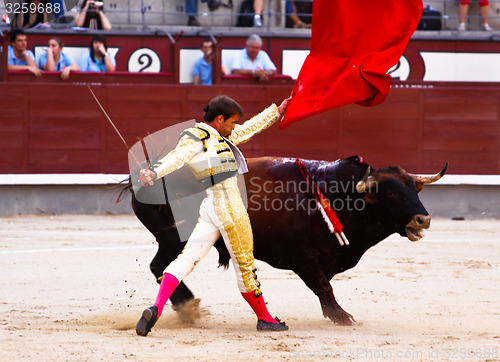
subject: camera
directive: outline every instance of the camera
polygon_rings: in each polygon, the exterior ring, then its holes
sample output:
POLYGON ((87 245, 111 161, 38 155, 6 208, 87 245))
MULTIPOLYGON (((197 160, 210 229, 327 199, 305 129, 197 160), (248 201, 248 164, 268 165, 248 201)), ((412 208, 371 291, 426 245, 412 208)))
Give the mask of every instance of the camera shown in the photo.
POLYGON ((94 4, 94 6, 99 7, 101 7, 105 4, 101 1, 95 1, 94 4))

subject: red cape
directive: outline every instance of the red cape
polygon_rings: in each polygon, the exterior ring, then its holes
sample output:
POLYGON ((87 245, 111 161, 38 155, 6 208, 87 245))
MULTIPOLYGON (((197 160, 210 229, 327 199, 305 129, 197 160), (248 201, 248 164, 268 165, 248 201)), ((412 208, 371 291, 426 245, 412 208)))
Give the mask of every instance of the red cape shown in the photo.
POLYGON ((400 60, 410 38, 417 26, 422 13, 422 0, 313 0, 313 20, 311 42, 311 50, 301 69, 292 93, 293 97, 289 104, 283 120, 278 124, 281 130, 292 123, 336 107, 354 103, 365 106, 372 106, 382 103, 388 94, 392 77, 386 73, 400 60))

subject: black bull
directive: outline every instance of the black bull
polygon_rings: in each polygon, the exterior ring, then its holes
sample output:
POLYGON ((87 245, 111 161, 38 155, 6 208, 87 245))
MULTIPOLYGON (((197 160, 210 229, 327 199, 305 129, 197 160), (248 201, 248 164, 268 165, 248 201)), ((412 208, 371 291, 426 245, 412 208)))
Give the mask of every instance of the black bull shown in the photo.
MULTIPOLYGON (((276 268, 293 270, 319 298, 324 316, 341 325, 355 325, 353 317, 342 309, 336 301, 330 281, 337 274, 354 267, 366 251, 395 232, 414 241, 422 237, 421 231, 430 227, 430 216, 420 201, 417 193, 421 190, 423 184, 434 182, 445 174, 446 168, 434 176, 424 177, 411 175, 398 166, 373 170, 357 156, 332 162, 303 160, 305 164, 336 212, 351 245, 341 246, 329 229, 316 206, 315 201, 297 167, 294 159, 267 157, 248 160, 249 172, 245 176, 248 201, 248 209, 254 236, 254 256, 276 268)), ((185 244, 180 241, 175 222, 169 205, 155 205, 140 203, 133 194, 132 199, 133 210, 139 219, 156 238, 159 248, 149 267, 157 278, 161 277, 165 268, 182 250, 185 244)), ((170 298, 175 308, 195 297, 182 281, 170 298)), ((219 264, 228 266, 229 255, 221 237, 215 245, 219 253, 219 264)))

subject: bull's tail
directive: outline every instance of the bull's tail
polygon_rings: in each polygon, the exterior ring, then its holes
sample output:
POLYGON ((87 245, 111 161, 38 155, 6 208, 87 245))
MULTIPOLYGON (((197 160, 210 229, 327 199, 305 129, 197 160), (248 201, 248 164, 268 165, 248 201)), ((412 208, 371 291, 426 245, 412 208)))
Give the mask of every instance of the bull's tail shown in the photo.
POLYGON ((216 242, 214 246, 218 252, 219 256, 218 262, 218 266, 224 268, 224 270, 227 270, 229 266, 230 256, 229 252, 221 236, 216 242))
MULTIPOLYGON (((226 247, 222 238, 219 238, 214 245, 218 252, 219 256, 218 262, 218 266, 224 268, 226 271, 229 267, 230 255, 226 247)), ((115 203, 118 203, 123 200, 127 191, 133 192, 132 182, 131 180, 131 176, 128 177, 120 182, 118 187, 122 187, 118 194, 117 198, 115 203)))
POLYGON ((131 176, 128 177, 128 178, 121 181, 119 183, 117 187, 121 187, 120 186, 123 188, 119 191, 119 193, 115 202, 117 204, 121 201, 123 200, 124 196, 123 194, 128 191, 132 192, 132 187, 131 176))

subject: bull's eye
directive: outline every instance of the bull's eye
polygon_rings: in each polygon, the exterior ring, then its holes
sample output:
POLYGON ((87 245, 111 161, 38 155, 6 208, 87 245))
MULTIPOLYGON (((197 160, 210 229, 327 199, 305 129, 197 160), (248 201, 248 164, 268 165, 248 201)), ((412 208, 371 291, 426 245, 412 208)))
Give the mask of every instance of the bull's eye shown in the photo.
POLYGON ((391 202, 396 203, 405 202, 407 199, 406 195, 403 193, 396 191, 392 190, 388 190, 385 195, 386 195, 386 199, 391 202))
POLYGON ((395 192, 391 190, 389 190, 388 192, 387 190, 386 196, 387 198, 392 199, 396 199, 398 198, 398 194, 395 192))

